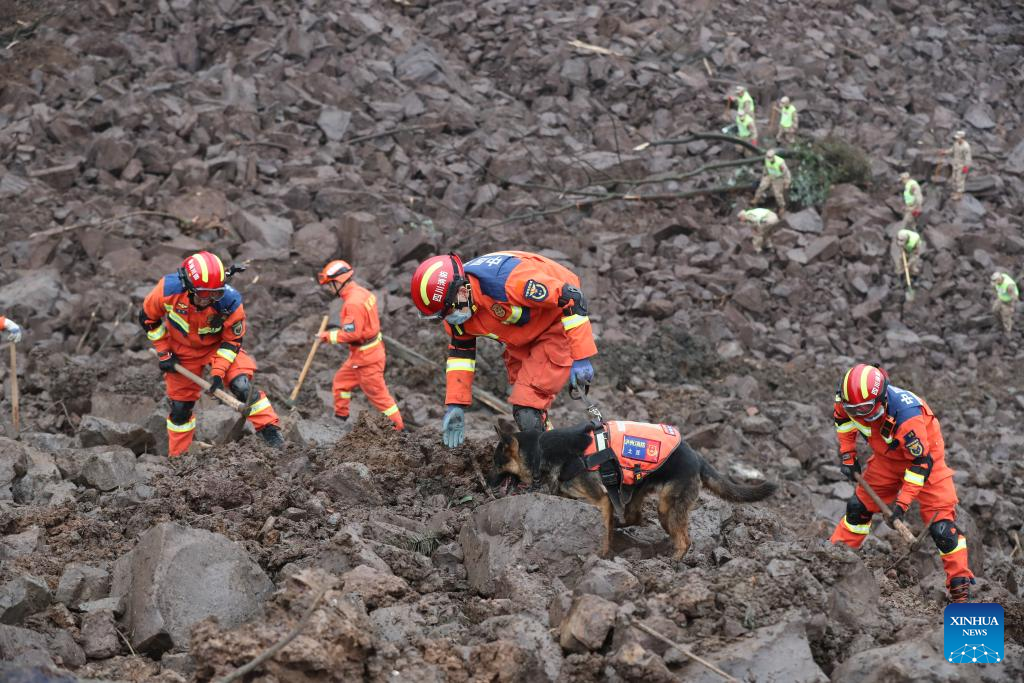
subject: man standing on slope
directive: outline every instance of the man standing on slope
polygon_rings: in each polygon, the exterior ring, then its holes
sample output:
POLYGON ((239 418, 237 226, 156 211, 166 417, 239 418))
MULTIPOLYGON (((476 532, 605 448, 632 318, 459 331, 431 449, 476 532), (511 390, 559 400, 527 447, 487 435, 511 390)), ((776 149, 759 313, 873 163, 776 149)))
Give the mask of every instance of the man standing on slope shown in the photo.
MULTIPOLYGON (((955 522, 957 497, 952 470, 944 460, 944 443, 939 422, 925 401, 909 391, 892 386, 885 370, 859 363, 850 369, 839 384, 834 403, 834 418, 839 444, 842 472, 853 483, 861 472, 856 445, 858 432, 864 435, 873 452, 863 471, 863 479, 893 511, 887 522, 891 525, 903 517, 914 500, 918 500, 922 519, 926 524, 935 516, 928 530, 938 549, 944 568, 951 602, 969 602, 974 576, 968 565, 967 541, 955 522)), ((830 540, 856 549, 861 546, 869 533, 872 517, 879 509, 858 482, 853 496, 848 501, 845 515, 837 525, 830 540)))
POLYGON ((463 264, 457 255, 435 256, 419 264, 411 282, 411 296, 418 310, 426 317, 443 320, 451 337, 446 370, 446 410, 442 427, 444 444, 452 448, 464 442, 464 408, 471 404, 477 337, 489 337, 505 344, 504 358, 510 384, 514 419, 521 430, 545 430, 548 409, 568 380, 576 390, 585 391, 595 376, 590 360, 597 352, 579 278, 567 268, 547 258, 527 252, 507 251, 483 255, 463 264))

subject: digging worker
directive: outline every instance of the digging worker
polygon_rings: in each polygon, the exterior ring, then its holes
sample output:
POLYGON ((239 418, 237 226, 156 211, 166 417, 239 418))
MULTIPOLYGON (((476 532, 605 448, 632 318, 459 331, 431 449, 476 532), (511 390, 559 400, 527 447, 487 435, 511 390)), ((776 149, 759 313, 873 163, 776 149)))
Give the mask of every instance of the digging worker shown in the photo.
POLYGON ((770 186, 773 193, 780 215, 785 211, 786 205, 785 192, 791 185, 792 177, 784 159, 773 149, 768 149, 765 155, 763 175, 753 198, 753 204, 759 204, 764 194, 770 186))
POLYGON ((779 115, 779 120, 777 138, 777 144, 785 146, 795 142, 799 124, 799 120, 797 110, 795 106, 791 104, 789 97, 783 96, 779 101, 778 107, 779 115))
POLYGON ((486 254, 463 264, 457 255, 435 256, 421 263, 414 274, 410 290, 415 306, 426 317, 443 320, 451 337, 446 368, 446 410, 442 426, 444 444, 452 448, 464 442, 464 407, 471 405, 477 337, 489 337, 505 344, 504 359, 512 390, 509 398, 519 430, 543 430, 547 425, 547 409, 568 380, 574 389, 585 393, 595 374, 590 360, 597 352, 579 278, 567 268, 545 257, 526 252, 508 251, 486 254))
POLYGON ((1013 319, 1016 304, 1019 299, 1019 290, 1015 281, 1005 272, 997 271, 992 274, 991 281, 996 293, 992 308, 993 312, 1001 322, 1004 332, 1007 337, 1012 333, 1013 319))
MULTIPOLYGON (((957 526, 955 508, 958 501, 952 472, 944 458, 944 443, 939 422, 927 404, 912 392, 891 385, 886 371, 870 365, 857 364, 848 371, 839 384, 833 407, 843 474, 853 483, 862 471, 857 458, 857 433, 862 433, 873 451, 862 473, 864 480, 892 510, 889 525, 903 518, 912 503, 918 500, 921 517, 926 524, 931 520, 929 531, 939 551, 946 575, 946 584, 952 602, 969 602, 974 576, 969 568, 966 539, 957 526)), ((861 546, 869 533, 872 516, 880 510, 858 482, 853 496, 848 500, 846 513, 833 532, 831 542, 844 544, 855 549, 861 546)))
POLYGON ((340 314, 340 325, 331 325, 319 336, 325 344, 349 344, 349 355, 335 375, 332 384, 335 416, 343 420, 348 418, 353 389, 359 387, 374 406, 393 422, 396 431, 405 428, 397 404, 390 394, 384 378, 386 355, 375 295, 354 281, 354 268, 344 260, 332 260, 325 265, 318 275, 318 284, 329 289, 344 302, 340 314))
MULTIPOLYGON (((146 297, 139 315, 140 323, 159 355, 159 366, 163 374, 171 410, 166 422, 170 456, 177 457, 186 452, 193 440, 196 422, 192 409, 201 395, 201 387, 173 370, 175 363, 201 376, 204 368, 210 367, 210 394, 227 386, 235 397, 247 403, 257 363, 241 348, 246 329, 246 320, 241 294, 226 282, 235 270, 227 271, 217 255, 204 251, 186 258, 177 272, 165 275, 146 297)), ((280 448, 285 444, 278 428, 279 419, 265 393, 260 391, 248 408, 248 420, 269 445, 280 448)))
POLYGON ((3 341, 10 342, 16 344, 20 342, 22 337, 22 328, 12 320, 0 315, 0 335, 3 341))
POLYGON ((737 119, 742 115, 748 115, 754 118, 755 112, 755 103, 753 98, 746 87, 742 85, 737 85, 734 90, 734 94, 728 98, 730 104, 735 104, 737 110, 736 115, 737 119))
POLYGON ((900 252, 906 253, 907 268, 912 276, 920 275, 922 264, 922 255, 925 245, 919 233, 908 229, 900 229, 897 233, 894 246, 893 255, 897 272, 902 278, 904 274, 903 258, 900 252))
POLYGON ((962 199, 965 188, 965 181, 972 162, 971 148, 965 137, 965 131, 957 131, 954 135, 954 141, 952 147, 942 151, 941 155, 951 155, 951 179, 954 189, 951 199, 955 201, 962 199))
POLYGON ((912 229, 916 228, 917 220, 921 214, 923 205, 923 196, 920 186, 916 180, 912 179, 909 173, 903 172, 899 177, 904 187, 903 193, 904 209, 903 222, 900 228, 907 229, 912 229))
POLYGON ((777 215, 769 209, 760 208, 739 211, 738 220, 742 223, 751 223, 753 233, 752 244, 755 252, 760 253, 765 246, 772 249, 771 236, 771 229, 778 223, 779 219, 777 215))

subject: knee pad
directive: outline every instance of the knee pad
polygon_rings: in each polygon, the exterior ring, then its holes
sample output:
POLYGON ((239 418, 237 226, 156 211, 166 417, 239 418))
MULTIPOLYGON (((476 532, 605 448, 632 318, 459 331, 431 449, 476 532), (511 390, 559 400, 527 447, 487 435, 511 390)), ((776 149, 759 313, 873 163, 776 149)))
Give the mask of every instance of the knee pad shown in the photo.
POLYGON ((513 406, 513 417, 520 431, 545 431, 546 413, 535 408, 523 406, 513 406))
POLYGON ((170 400, 170 411, 169 420, 173 423, 179 425, 186 424, 192 417, 193 409, 195 401, 182 401, 170 400))
POLYGON ((874 515, 866 507, 862 501, 854 494, 848 501, 846 511, 846 518, 849 523, 853 525, 859 525, 869 523, 874 515))
POLYGON ((233 379, 230 383, 229 387, 232 394, 239 400, 243 402, 248 401, 248 396, 251 385, 251 379, 248 375, 242 374, 233 379))
POLYGON ((944 553, 948 553, 955 549, 958 543, 959 532, 954 522, 950 520, 940 520, 931 524, 929 528, 929 532, 939 550, 944 553))

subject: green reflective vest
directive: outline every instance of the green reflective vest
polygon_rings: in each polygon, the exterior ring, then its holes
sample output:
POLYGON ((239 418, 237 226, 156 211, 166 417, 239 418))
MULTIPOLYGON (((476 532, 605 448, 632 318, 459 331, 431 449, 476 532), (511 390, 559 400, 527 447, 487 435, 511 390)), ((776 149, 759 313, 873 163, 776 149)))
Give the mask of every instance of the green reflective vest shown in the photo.
POLYGON ((744 91, 737 100, 737 112, 744 112, 753 115, 754 113, 754 100, 748 91, 744 91))
POLYGON ((791 103, 779 110, 780 114, 779 119, 779 125, 785 128, 793 128, 793 117, 796 113, 796 108, 791 103))
POLYGON ((784 159, 776 153, 773 159, 768 159, 766 156, 764 164, 766 171, 770 176, 782 176, 783 174, 784 159))
POLYGON ((744 211, 745 218, 754 223, 759 224, 772 219, 778 219, 775 213, 768 209, 762 208, 755 208, 744 211))
POLYGON ((1002 280, 998 283, 994 285, 999 300, 1005 303, 1009 303, 1018 299, 1019 295, 1016 283, 1005 273, 1002 280))
POLYGON ((915 204, 917 191, 919 193, 919 186, 916 180, 911 179, 906 182, 904 193, 904 201, 907 206, 911 206, 915 204))
POLYGON ((751 126, 753 122, 752 117, 745 115, 737 117, 736 121, 738 132, 738 137, 743 138, 751 137, 751 126))
POLYGON ((906 229, 899 230, 898 236, 902 237, 905 236, 905 241, 904 248, 906 252, 910 253, 917 247, 920 241, 920 234, 914 231, 906 229))

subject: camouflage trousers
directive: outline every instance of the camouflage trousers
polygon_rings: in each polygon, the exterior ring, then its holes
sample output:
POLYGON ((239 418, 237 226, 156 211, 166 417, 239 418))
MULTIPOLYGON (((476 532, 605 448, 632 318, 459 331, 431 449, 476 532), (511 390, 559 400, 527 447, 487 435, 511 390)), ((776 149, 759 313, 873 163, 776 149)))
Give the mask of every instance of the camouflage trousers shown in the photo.
POLYGON ((1008 335, 1012 332, 1013 322, 1013 318, 1015 310, 1015 301, 1004 302, 997 298, 993 302, 992 308, 993 312, 1001 322, 1005 334, 1008 335))

